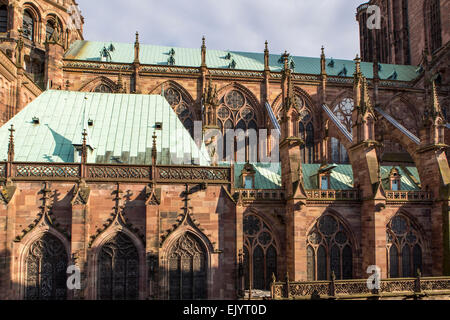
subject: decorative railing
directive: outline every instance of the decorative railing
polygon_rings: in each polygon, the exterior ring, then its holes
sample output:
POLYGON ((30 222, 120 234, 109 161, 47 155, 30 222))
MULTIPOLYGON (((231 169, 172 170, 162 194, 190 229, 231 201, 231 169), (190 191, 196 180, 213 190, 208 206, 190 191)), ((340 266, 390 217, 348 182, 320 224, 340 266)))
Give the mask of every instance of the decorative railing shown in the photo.
POLYGON ((150 166, 139 166, 117 165, 87 165, 87 179, 104 179, 108 180, 113 179, 117 180, 124 179, 151 180, 152 174, 152 170, 150 166))
POLYGON ((4 162, 0 164, 0 179, 12 178, 14 180, 65 180, 72 181, 82 179, 89 181, 108 181, 151 182, 174 183, 195 183, 224 184, 230 184, 232 175, 230 167, 209 167, 187 166, 157 166, 155 167, 142 165, 98 164, 54 163, 46 163, 4 162))
POLYGON ((423 277, 418 276, 417 278, 385 279, 380 281, 379 289, 369 289, 367 280, 339 280, 308 282, 291 282, 288 280, 284 282, 273 282, 271 288, 271 299, 338 299, 377 298, 401 296, 412 296, 417 297, 431 295, 450 295, 450 277, 423 277))
POLYGON ((223 184, 231 183, 231 168, 225 167, 212 167, 168 166, 156 166, 156 172, 155 177, 157 181, 169 183, 182 183, 190 181, 195 182, 218 183, 225 183, 223 184))
POLYGON ((389 201, 397 201, 401 202, 406 201, 432 201, 432 193, 427 191, 386 191, 386 199, 389 201))
POLYGON ((306 192, 308 200, 331 201, 335 201, 339 200, 344 201, 356 201, 360 200, 360 194, 359 190, 355 189, 350 189, 348 190, 307 190, 306 192))
POLYGON ((73 178, 78 178, 80 175, 80 165, 76 164, 50 164, 28 163, 12 163, 12 172, 14 178, 41 179, 54 178, 58 179, 73 178))
POLYGON ((285 193, 283 190, 271 189, 262 190, 250 189, 238 189, 237 191, 236 189, 237 197, 241 198, 245 201, 283 201, 285 198, 285 193))

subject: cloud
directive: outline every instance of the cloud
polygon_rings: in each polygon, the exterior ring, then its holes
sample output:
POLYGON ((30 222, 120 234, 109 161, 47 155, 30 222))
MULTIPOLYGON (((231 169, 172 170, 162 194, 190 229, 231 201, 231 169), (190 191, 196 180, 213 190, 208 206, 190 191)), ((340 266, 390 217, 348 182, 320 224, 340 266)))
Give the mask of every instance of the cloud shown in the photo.
POLYGON ((260 52, 264 50, 264 41, 268 39, 271 52, 277 54, 287 50, 292 54, 302 56, 320 56, 320 46, 325 45, 327 57, 352 59, 359 51, 359 37, 358 27, 355 17, 356 7, 364 1, 358 0, 322 0, 318 1, 302 0, 229 0, 225 1, 211 0, 173 0, 169 1, 153 0, 79 0, 79 5, 85 20, 84 34, 86 40, 133 42, 135 30, 139 30, 141 42, 149 44, 188 47, 200 47, 203 34, 207 39, 207 46, 212 49, 260 52))

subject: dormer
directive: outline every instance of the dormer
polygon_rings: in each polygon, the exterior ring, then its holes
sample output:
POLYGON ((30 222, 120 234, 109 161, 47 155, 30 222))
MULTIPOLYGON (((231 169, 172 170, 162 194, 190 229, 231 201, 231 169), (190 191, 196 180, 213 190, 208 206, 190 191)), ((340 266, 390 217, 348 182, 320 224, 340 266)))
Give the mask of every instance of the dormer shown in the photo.
POLYGON ((249 163, 246 163, 241 171, 240 180, 241 187, 244 189, 255 189, 255 177, 256 171, 253 165, 249 163))
POLYGON ((392 168, 389 174, 389 189, 393 191, 400 191, 401 189, 401 176, 398 169, 394 167, 395 168, 392 168))

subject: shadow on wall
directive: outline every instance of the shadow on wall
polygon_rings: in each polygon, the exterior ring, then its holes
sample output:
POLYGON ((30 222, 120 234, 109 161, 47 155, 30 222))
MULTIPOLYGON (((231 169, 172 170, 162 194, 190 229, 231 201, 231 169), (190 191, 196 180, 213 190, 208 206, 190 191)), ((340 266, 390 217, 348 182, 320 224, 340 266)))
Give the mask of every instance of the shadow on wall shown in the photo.
POLYGON ((10 268, 11 254, 9 250, 5 250, 1 252, 0 253, 0 300, 8 300, 13 298, 10 291, 12 287, 11 278, 11 272, 10 268))

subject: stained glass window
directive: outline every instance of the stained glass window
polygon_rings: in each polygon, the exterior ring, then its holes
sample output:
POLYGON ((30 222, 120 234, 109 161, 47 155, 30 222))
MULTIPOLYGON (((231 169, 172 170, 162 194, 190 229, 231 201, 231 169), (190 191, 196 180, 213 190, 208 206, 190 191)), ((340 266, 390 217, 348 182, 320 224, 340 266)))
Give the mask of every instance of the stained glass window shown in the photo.
POLYGON ((2 33, 7 32, 8 28, 8 10, 6 5, 0 5, 0 33, 2 33))
POLYGON ((440 0, 430 0, 429 5, 429 21, 428 19, 430 29, 431 41, 431 53, 433 53, 442 46, 442 32, 441 25, 440 4, 440 0))
POLYGON ((237 154, 246 156, 245 161, 256 160, 258 152, 258 141, 256 141, 256 145, 250 143, 249 137, 245 137, 245 150, 234 150, 240 146, 237 142, 237 138, 235 138, 235 144, 233 148, 235 154, 227 154, 231 149, 227 148, 226 129, 240 129, 247 133, 252 128, 257 138, 258 131, 257 118, 254 106, 253 107, 241 91, 233 90, 225 94, 221 100, 221 103, 217 111, 218 125, 224 135, 223 156, 224 159, 244 160, 245 159, 238 159, 237 154), (254 159, 247 159, 247 153, 249 158, 251 157, 254 159))
POLYGON ((330 278, 333 271, 337 279, 351 279, 353 276, 353 264, 352 243, 350 239, 349 232, 343 224, 331 214, 325 214, 318 220, 313 228, 310 232, 307 238, 307 271, 309 280, 326 280, 330 278))
POLYGON ((23 20, 23 34, 24 38, 34 41, 34 20, 32 14, 27 10, 24 11, 23 20))
POLYGON ((194 123, 195 117, 190 108, 189 105, 191 103, 189 98, 182 94, 180 90, 176 88, 171 86, 166 90, 164 92, 164 96, 173 109, 176 113, 181 122, 183 123, 185 128, 189 131, 190 134, 193 138, 194 130, 194 123))
POLYGON ((105 84, 101 84, 97 86, 94 90, 94 92, 105 93, 111 93, 113 92, 112 88, 105 84))
POLYGON ((412 277, 417 275, 417 268, 421 270, 422 264, 422 248, 423 244, 419 230, 415 224, 406 216, 402 214, 397 214, 390 222, 387 227, 387 244, 389 271, 389 278, 406 277, 412 277))
POLYGON ((66 300, 67 290, 66 282, 67 278, 67 253, 64 246, 60 240, 51 234, 47 233, 31 245, 26 260, 26 287, 25 294, 27 300, 66 300))
POLYGON ((307 106, 303 98, 297 95, 295 97, 297 109, 300 111, 298 116, 299 122, 298 126, 299 132, 299 136, 303 141, 304 143, 301 147, 301 154, 303 163, 314 163, 315 159, 314 148, 315 141, 314 140, 314 130, 313 119, 311 111, 307 106))
POLYGON ((346 98, 342 100, 334 107, 333 112, 336 116, 342 123, 347 129, 351 134, 352 130, 352 112, 354 107, 354 103, 352 98, 346 98))
POLYGON ((170 250, 169 259, 169 298, 172 300, 198 300, 207 298, 207 253, 204 247, 196 237, 190 233, 184 233, 176 242, 170 250))
POLYGON ((245 101, 244 96, 238 91, 234 90, 227 94, 227 95, 225 99, 225 102, 229 108, 236 110, 239 109, 244 105, 245 101))
POLYGON ((99 257, 99 278, 98 295, 101 300, 137 300, 139 291, 139 258, 137 249, 129 237, 122 233, 118 233, 115 237, 107 242, 101 249, 99 257))
POLYGON ((250 288, 254 289, 265 290, 269 290, 273 274, 277 275, 277 245, 273 235, 266 223, 256 215, 251 214, 244 217, 244 254, 248 255, 244 259, 244 270, 249 270, 252 274, 244 272, 246 290, 250 288))

